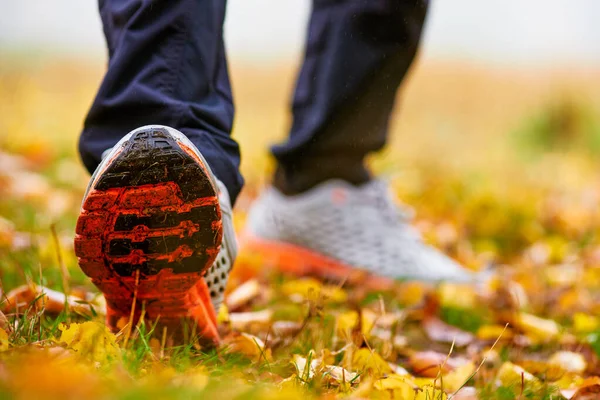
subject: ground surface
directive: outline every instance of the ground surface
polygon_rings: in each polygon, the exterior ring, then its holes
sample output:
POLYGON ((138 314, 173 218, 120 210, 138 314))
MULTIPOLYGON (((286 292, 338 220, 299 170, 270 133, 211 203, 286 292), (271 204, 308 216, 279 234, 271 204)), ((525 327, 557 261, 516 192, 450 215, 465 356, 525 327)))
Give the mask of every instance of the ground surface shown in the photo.
MULTIPOLYGON (((600 247, 600 179, 597 166, 600 155, 600 79, 595 71, 509 72, 448 65, 422 66, 405 90, 401 113, 394 119, 394 139, 388 151, 372 159, 375 170, 389 177, 397 197, 416 210, 415 224, 427 239, 474 270, 493 263, 496 277, 480 288, 400 282, 393 290, 379 291, 326 284, 313 280, 281 276, 259 256, 242 252, 229 291, 228 307, 219 312, 226 343, 221 348, 204 353, 192 346, 170 349, 151 335, 152 327, 138 326, 115 337, 103 328, 102 301, 77 267, 72 246, 75 219, 88 176, 79 164, 75 150, 78 131, 102 72, 98 65, 19 58, 0 68, 0 271, 4 300, 0 322, 0 392, 5 396, 28 398, 188 398, 215 395, 225 398, 408 398, 429 399, 596 398, 600 389, 600 247), (65 308, 63 292, 71 293, 65 308)), ((264 147, 284 134, 287 120, 285 95, 292 86, 292 69, 284 67, 267 70, 233 67, 233 82, 239 111, 235 132, 244 150, 243 168, 249 183, 237 206, 237 227, 242 228, 245 211, 272 168, 264 147)))

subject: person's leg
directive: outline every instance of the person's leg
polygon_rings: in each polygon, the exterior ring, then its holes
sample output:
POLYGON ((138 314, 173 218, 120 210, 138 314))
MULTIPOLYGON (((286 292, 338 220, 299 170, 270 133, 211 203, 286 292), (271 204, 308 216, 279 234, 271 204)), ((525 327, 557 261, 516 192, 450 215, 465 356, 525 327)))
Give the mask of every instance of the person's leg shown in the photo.
POLYGON ((314 0, 305 59, 298 81, 293 104, 294 117, 289 141, 272 149, 278 163, 272 188, 268 188, 254 204, 247 218, 245 245, 250 251, 263 254, 268 261, 285 271, 297 274, 312 274, 364 285, 372 283, 380 286, 382 281, 373 277, 470 282, 478 278, 447 257, 423 243, 395 204, 385 184, 371 177, 363 161, 368 153, 379 149, 385 144, 389 119, 398 88, 411 64, 417 51, 427 9, 427 0, 314 0))
POLYGON ((89 171, 93 172, 101 160, 102 153, 116 144, 124 134, 140 126, 151 124, 168 125, 184 133, 202 153, 217 176, 226 186, 233 201, 241 189, 243 181, 238 169, 240 160, 238 145, 230 136, 234 112, 226 62, 222 28, 225 16, 226 0, 99 0, 99 6, 109 53, 108 69, 85 122, 79 145, 82 160, 89 171))
POLYGON ((288 142, 273 147, 272 151, 278 162, 274 180, 275 187, 287 194, 300 193, 324 181, 337 178, 356 184, 367 182, 370 177, 363 160, 369 152, 381 149, 385 144, 389 118, 398 88, 412 63, 418 48, 428 5, 428 0, 314 0, 303 65, 299 75, 293 101, 293 122, 288 142))

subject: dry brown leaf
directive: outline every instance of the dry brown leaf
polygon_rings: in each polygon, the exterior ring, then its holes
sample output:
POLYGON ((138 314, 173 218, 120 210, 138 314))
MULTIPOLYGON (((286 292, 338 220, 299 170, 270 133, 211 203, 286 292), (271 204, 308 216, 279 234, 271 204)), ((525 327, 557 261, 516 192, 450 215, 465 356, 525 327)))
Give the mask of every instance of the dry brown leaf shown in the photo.
POLYGON ((246 304, 256 297, 260 294, 260 287, 259 283, 256 279, 252 279, 245 282, 233 290, 230 294, 226 296, 225 303, 229 310, 235 310, 246 304))
POLYGON ((31 285, 23 285, 16 288, 7 293, 5 301, 2 310, 7 313, 12 313, 25 310, 34 302, 34 306, 47 312, 53 314, 58 314, 64 311, 66 305, 72 310, 79 313, 91 315, 91 307, 93 307, 96 313, 104 314, 106 309, 100 304, 96 304, 89 302, 84 298, 72 295, 67 296, 63 293, 33 284, 31 285))
POLYGON ((426 317, 422 324, 424 331, 431 340, 443 343, 453 343, 459 347, 463 347, 473 342, 475 337, 470 333, 445 323, 436 317, 426 317))
POLYGON ((600 398, 600 377, 594 376, 596 377, 591 377, 585 380, 583 383, 575 392, 571 397, 564 396, 571 400, 596 400, 600 398))
POLYGON ((272 361, 271 350, 267 348, 265 343, 258 337, 245 333, 232 333, 223 340, 223 345, 228 347, 230 351, 242 354, 253 360, 260 361, 272 361))
POLYGON ((273 310, 269 309, 259 311, 251 312, 229 313, 229 321, 232 329, 241 330, 247 329, 251 326, 265 327, 269 326, 272 319, 273 314, 273 310))
POLYGON ((322 362, 322 358, 317 358, 313 350, 311 350, 306 358, 294 353, 291 363, 295 366, 297 376, 305 383, 313 379, 314 375, 317 373, 317 369, 321 366, 322 362), (309 358, 310 360, 310 365, 309 362, 309 358))
POLYGON ((272 330, 275 335, 280 336, 290 336, 295 334, 302 329, 303 325, 302 323, 294 321, 275 321, 272 325, 272 330))
POLYGON ((324 372, 324 378, 331 378, 327 379, 328 383, 333 384, 343 384, 347 383, 356 384, 360 383, 360 378, 358 374, 359 373, 351 372, 339 366, 327 365, 323 368, 324 372))
POLYGON ((446 374, 454 370, 458 367, 471 361, 460 358, 454 358, 450 357, 446 354, 432 351, 425 351, 423 352, 416 352, 409 357, 408 364, 416 376, 417 375, 427 377, 436 377, 441 370, 442 374, 446 374))
POLYGON ((358 384, 360 381, 359 375, 342 367, 333 365, 324 365, 324 357, 316 357, 315 352, 311 350, 306 358, 296 354, 292 357, 292 363, 296 369, 296 374, 302 382, 306 383, 314 378, 317 374, 324 379, 327 384, 336 386, 342 384, 358 384), (308 364, 310 359, 310 365, 308 364))

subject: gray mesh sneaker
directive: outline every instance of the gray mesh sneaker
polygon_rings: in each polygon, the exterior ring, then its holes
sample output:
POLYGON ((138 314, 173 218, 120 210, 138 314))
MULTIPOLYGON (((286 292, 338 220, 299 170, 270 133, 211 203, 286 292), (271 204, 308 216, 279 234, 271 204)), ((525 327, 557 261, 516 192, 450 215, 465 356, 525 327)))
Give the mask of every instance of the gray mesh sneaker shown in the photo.
POLYGON ((467 270, 437 250, 423 243, 418 234, 409 224, 407 216, 396 206, 387 187, 383 182, 375 180, 358 187, 339 181, 331 180, 300 195, 286 196, 274 188, 268 188, 255 202, 248 216, 244 247, 267 254, 278 255, 283 269, 298 274, 313 274, 345 279, 358 272, 358 280, 364 274, 397 279, 410 279, 428 281, 470 282, 477 280, 477 275, 467 270))

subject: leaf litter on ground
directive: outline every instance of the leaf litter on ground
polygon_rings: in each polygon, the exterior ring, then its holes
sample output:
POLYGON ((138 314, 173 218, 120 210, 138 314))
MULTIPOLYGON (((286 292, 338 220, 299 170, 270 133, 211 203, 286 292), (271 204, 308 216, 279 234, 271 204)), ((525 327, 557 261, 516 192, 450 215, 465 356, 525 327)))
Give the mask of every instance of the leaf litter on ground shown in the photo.
MULTIPOLYGON (((16 398, 187 398, 200 397, 285 399, 292 398, 461 399, 600 399, 600 207, 600 189, 595 163, 577 154, 550 155, 533 165, 503 165, 503 171, 486 170, 466 171, 448 168, 423 152, 391 184, 397 196, 417 208, 415 225, 424 238, 472 269, 494 264, 492 278, 480 288, 448 283, 437 285, 409 282, 364 287, 351 280, 345 284, 281 275, 256 254, 240 254, 219 319, 224 343, 217 349, 202 349, 193 344, 170 347, 145 324, 134 326, 130 336, 110 333, 103 323, 106 305, 78 270, 71 245, 74 223, 87 176, 71 153, 40 143, 10 143, 0 139, 0 262, 2 301, 0 308, 0 395, 16 398), (62 264, 57 260, 56 244, 62 251, 62 264), (56 222, 56 235, 49 227, 56 222), (65 285, 65 272, 71 277, 65 285)), ((25 106, 0 97, 0 106, 15 111, 0 123, 18 127, 25 106)), ((241 222, 250 196, 240 199, 241 210, 236 217, 241 222)), ((9 84, 0 76, 0 85, 9 84)))

